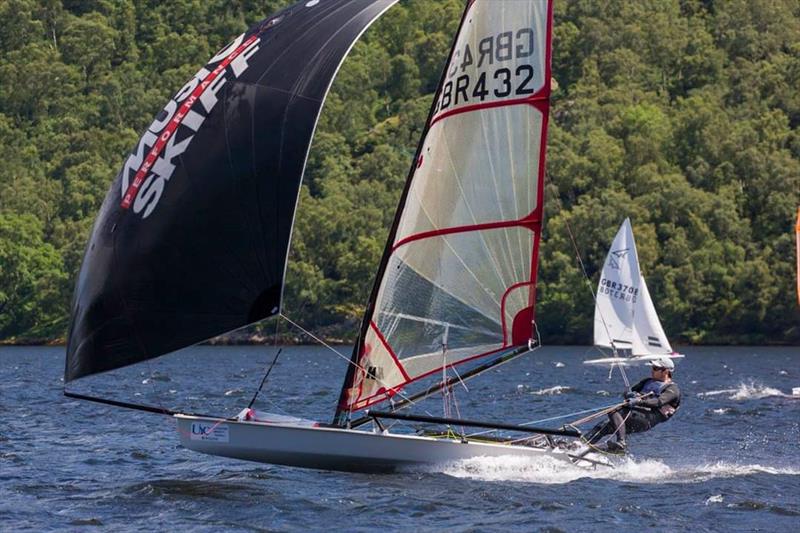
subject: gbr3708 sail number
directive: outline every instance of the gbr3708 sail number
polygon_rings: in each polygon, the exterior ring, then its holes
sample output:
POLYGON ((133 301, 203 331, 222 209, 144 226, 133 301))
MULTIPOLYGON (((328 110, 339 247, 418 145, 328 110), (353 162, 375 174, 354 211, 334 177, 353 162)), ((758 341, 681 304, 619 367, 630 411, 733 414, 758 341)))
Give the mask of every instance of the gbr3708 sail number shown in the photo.
POLYGON ((436 103, 434 113, 444 112, 453 107, 466 104, 478 104, 488 100, 493 100, 511 97, 524 97, 532 95, 535 91, 534 82, 534 66, 528 63, 517 64, 519 59, 525 59, 534 55, 534 30, 530 28, 523 28, 515 31, 507 31, 480 39, 475 50, 468 43, 454 51, 448 70, 446 80, 436 103))

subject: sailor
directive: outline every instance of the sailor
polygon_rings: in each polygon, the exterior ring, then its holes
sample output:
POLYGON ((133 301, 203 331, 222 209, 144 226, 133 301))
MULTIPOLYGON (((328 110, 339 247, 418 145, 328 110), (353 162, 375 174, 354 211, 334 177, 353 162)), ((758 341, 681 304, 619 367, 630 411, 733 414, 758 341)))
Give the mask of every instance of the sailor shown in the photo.
POLYGON ((609 440, 606 445, 607 452, 622 453, 626 450, 626 434, 648 431, 658 424, 670 419, 679 408, 681 396, 678 385, 671 380, 674 369, 674 363, 671 358, 665 357, 651 361, 651 376, 642 380, 633 386, 625 395, 625 406, 609 414, 609 421, 597 425, 587 435, 587 442, 592 445, 606 435, 612 434, 616 435, 616 440, 609 440))

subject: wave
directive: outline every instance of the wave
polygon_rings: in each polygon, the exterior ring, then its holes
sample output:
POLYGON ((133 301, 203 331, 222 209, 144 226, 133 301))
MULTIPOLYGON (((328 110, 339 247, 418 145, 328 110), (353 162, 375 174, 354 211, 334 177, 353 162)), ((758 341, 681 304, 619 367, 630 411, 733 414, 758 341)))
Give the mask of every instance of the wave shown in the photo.
POLYGON ((750 383, 741 382, 737 388, 715 390, 698 393, 696 397, 703 398, 708 398, 718 396, 727 395, 729 400, 754 400, 772 397, 795 398, 800 397, 800 388, 793 388, 791 394, 784 393, 778 389, 755 382, 751 381, 750 383))
POLYGON ((775 467, 752 464, 742 465, 724 462, 709 463, 692 466, 671 467, 660 460, 651 459, 637 460, 628 457, 620 459, 614 467, 599 467, 595 469, 588 469, 566 463, 554 457, 523 457, 506 456, 502 457, 480 457, 440 465, 435 471, 452 477, 474 479, 486 481, 506 481, 548 484, 564 484, 583 478, 600 479, 642 484, 667 482, 678 483, 697 483, 716 478, 726 478, 759 474, 782 475, 800 475, 800 469, 794 468, 775 467))
POLYGON ((558 385, 553 387, 542 389, 537 390, 530 393, 533 395, 559 395, 568 392, 572 391, 572 387, 558 385))
POLYGON ((565 385, 557 385, 552 387, 535 390, 530 390, 529 385, 518 384, 516 388, 517 392, 540 396, 558 395, 573 391, 573 388, 565 385))
POLYGON ((147 384, 153 382, 171 382, 172 380, 168 375, 160 373, 156 371, 149 376, 143 380, 142 379, 142 384, 147 384))
POLYGON ((123 489, 124 493, 136 496, 177 497, 208 498, 227 500, 242 500, 252 496, 258 489, 246 483, 236 482, 225 482, 210 480, 157 479, 133 484, 123 489))
POLYGON ((697 393, 697 397, 703 398, 717 396, 727 394, 735 393, 738 389, 724 389, 720 390, 716 390, 705 392, 697 393))

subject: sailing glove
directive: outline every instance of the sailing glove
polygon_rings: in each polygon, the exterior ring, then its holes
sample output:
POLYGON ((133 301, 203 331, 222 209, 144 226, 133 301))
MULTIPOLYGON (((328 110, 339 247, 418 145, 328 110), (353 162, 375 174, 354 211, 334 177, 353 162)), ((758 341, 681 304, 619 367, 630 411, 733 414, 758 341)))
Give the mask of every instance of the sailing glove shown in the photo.
POLYGON ((641 401, 639 398, 633 397, 626 400, 626 405, 629 407, 633 407, 637 406, 640 402, 641 401))
POLYGON ((637 393, 632 391, 629 391, 624 394, 624 399, 629 400, 637 397, 637 393))

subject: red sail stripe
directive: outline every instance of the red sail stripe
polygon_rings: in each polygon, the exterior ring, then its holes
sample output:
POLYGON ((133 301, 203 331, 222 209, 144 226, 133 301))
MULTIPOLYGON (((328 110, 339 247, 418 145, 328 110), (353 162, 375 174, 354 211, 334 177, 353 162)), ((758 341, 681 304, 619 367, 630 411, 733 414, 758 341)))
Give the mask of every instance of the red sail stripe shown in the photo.
POLYGON ((374 322, 375 321, 370 321, 370 325, 383 345, 394 361, 406 381, 409 381, 410 379, 409 375, 407 374, 398 357, 395 353, 382 333, 374 322))
POLYGON ((431 123, 431 127, 436 123, 446 118, 468 112, 486 109, 518 105, 531 105, 538 108, 540 103, 544 102, 547 103, 549 99, 549 91, 544 88, 529 97, 521 98, 497 100, 490 102, 466 105, 462 107, 443 112, 434 117, 431 123))
MULTIPOLYGON (((359 410, 381 402, 387 400, 387 392, 391 397, 407 385, 442 371, 442 366, 432 370, 405 382, 397 384, 396 386, 364 398, 358 398, 348 406, 354 410, 359 410)), ((498 353, 509 348, 508 344, 504 343, 501 347, 490 351, 474 355, 469 357, 447 365, 449 369, 461 364, 498 353)))
POLYGON ((509 343, 507 339, 508 335, 508 326, 506 322, 506 301, 511 292, 518 288, 525 286, 535 286, 535 281, 522 281, 514 284, 508 287, 501 298, 501 309, 500 313, 501 317, 502 335, 504 345, 508 345, 509 343))
MULTIPOLYGON (((522 227, 533 230, 538 226, 539 220, 530 216, 521 219, 505 221, 489 222, 478 224, 445 228, 412 234, 402 239, 393 245, 392 249, 392 253, 402 246, 412 242, 438 236, 460 233, 470 232, 493 229, 498 229, 516 227, 522 227)), ((541 210, 537 209, 534 213, 541 210)))
POLYGON ((140 166, 133 180, 126 191, 120 204, 123 209, 129 208, 143 183, 148 172, 153 166, 169 140, 180 125, 191 107, 220 74, 226 69, 228 65, 258 38, 258 34, 254 34, 232 52, 213 70, 203 79, 186 99, 165 128, 140 166))

